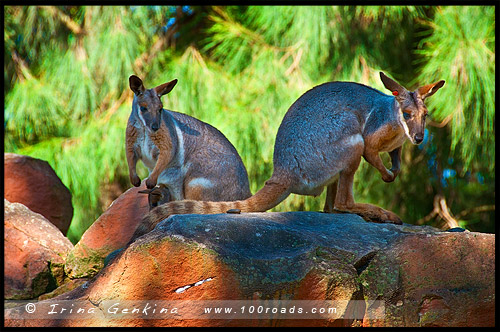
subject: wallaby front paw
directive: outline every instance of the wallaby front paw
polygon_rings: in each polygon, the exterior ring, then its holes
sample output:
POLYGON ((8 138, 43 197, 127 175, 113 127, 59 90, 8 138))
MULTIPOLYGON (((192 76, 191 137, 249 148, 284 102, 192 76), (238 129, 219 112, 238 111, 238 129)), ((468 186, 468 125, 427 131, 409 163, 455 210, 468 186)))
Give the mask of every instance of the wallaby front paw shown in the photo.
POLYGON ((384 182, 391 182, 395 180, 396 176, 391 170, 387 170, 387 173, 385 174, 383 174, 382 178, 384 182))
POLYGON ((394 179, 399 175, 401 170, 399 169, 395 169, 391 168, 390 170, 393 174, 394 179))
POLYGON ((158 182, 154 179, 148 178, 146 181, 146 186, 148 189, 152 189, 156 186, 156 182, 158 182))
POLYGON ((376 213, 373 212, 368 214, 364 213, 358 213, 361 217, 367 221, 371 222, 380 223, 390 223, 400 225, 402 224, 402 220, 399 217, 399 216, 392 212, 384 209, 379 208, 381 209, 376 212, 376 213))
POLYGON ((380 221, 384 223, 391 223, 395 224, 400 225, 403 223, 399 216, 394 213, 390 211, 385 210, 381 217, 381 219, 380 221))
POLYGON ((141 185, 141 180, 137 175, 133 175, 133 177, 131 174, 130 179, 130 180, 133 185, 133 186, 138 187, 141 185))

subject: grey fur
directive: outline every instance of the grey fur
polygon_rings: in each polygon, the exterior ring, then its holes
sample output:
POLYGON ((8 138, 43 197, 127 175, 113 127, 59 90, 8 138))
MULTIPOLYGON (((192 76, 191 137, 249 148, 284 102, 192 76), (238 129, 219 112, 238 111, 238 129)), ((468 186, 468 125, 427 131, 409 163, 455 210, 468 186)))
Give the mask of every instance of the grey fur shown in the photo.
MULTIPOLYGON (((284 173, 293 180, 291 187, 291 193, 310 195, 319 195, 325 186, 335 181, 339 172, 345 168, 350 160, 351 146, 345 143, 358 143, 358 134, 363 138, 375 131, 383 124, 389 124, 395 127, 400 127, 400 110, 395 98, 370 87, 361 84, 350 82, 330 82, 315 87, 302 95, 288 110, 279 128, 276 139, 274 154, 274 169, 276 174, 284 173), (346 141, 350 136, 352 140, 346 141)), ((400 141, 401 145, 405 138, 402 134, 400 141)))
MULTIPOLYGON (((204 200, 217 201, 245 199, 251 196, 247 171, 236 149, 219 130, 212 126, 188 115, 165 109, 162 112, 162 120, 167 126, 173 145, 173 158, 167 167, 158 178, 158 185, 162 185, 168 188, 173 200, 180 200, 185 199, 183 190, 184 186, 189 184, 189 179, 202 178, 210 180, 214 187, 204 189, 204 200), (182 135, 179 138, 178 132, 182 135)), ((129 121, 136 129, 138 133, 136 148, 141 153, 139 157, 151 172, 155 166, 158 155, 158 149, 151 141, 138 115, 138 106, 135 95, 132 110, 129 121), (144 150, 142 141, 147 143, 153 153, 152 158, 148 158, 144 150)))

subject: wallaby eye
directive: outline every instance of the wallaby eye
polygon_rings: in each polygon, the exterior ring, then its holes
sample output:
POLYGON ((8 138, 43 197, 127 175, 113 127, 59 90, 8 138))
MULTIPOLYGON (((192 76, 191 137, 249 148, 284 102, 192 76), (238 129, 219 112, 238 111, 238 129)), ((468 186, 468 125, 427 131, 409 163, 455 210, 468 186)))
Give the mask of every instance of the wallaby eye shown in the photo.
POLYGON ((403 111, 403 116, 405 120, 407 120, 411 117, 411 113, 407 111, 403 111))
POLYGON ((147 112, 147 108, 143 106, 140 106, 140 111, 143 112, 147 112))

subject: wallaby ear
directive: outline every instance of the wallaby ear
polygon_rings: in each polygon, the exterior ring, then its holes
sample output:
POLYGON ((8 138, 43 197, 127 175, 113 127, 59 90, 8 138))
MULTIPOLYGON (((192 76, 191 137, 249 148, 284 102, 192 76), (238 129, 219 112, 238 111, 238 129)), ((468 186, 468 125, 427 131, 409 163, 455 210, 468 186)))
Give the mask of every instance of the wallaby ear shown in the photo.
POLYGON ((176 79, 173 80, 167 83, 162 84, 154 88, 154 89, 158 95, 160 97, 170 92, 174 87, 177 83, 178 80, 176 79))
POLYGON ((145 88, 141 79, 138 77, 134 75, 131 75, 129 78, 129 85, 131 89, 137 96, 144 92, 145 90, 145 88))
POLYGON ((382 72, 380 72, 380 77, 382 82, 386 88, 392 92, 392 93, 398 100, 406 98, 408 94, 408 92, 405 88, 395 81, 388 77, 382 72))
POLYGON ((435 83, 423 86, 417 89, 417 92, 420 98, 423 100, 428 97, 429 97, 435 93, 439 89, 443 86, 444 86, 445 82, 444 80, 441 80, 435 83))

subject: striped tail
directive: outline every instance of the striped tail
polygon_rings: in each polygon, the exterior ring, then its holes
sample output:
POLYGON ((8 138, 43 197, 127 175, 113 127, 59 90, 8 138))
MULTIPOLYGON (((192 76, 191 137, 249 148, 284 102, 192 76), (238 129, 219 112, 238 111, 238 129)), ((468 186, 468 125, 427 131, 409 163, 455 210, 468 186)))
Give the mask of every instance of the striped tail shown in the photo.
POLYGON ((263 188, 254 195, 245 200, 235 201, 216 202, 212 201, 201 201, 189 200, 173 201, 159 206, 150 211, 143 219, 133 235, 132 240, 151 231, 158 223, 171 215, 178 214, 212 214, 225 213, 231 209, 238 209, 242 212, 263 212, 268 210, 279 204, 282 201, 290 194, 288 184, 283 183, 283 181, 279 182, 272 178, 267 181, 263 188))

